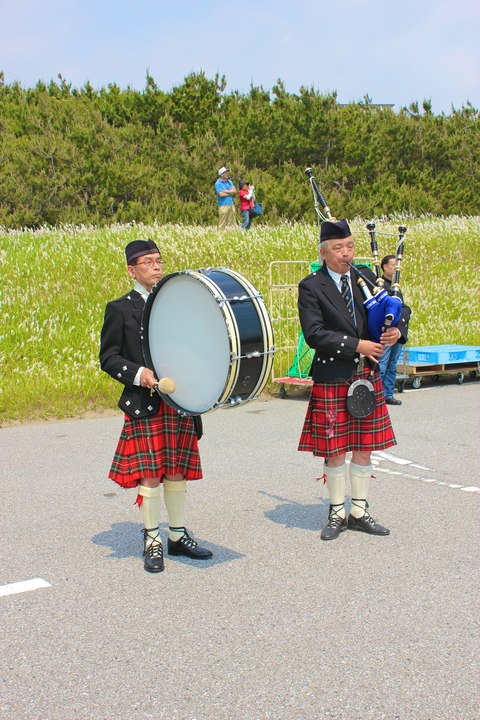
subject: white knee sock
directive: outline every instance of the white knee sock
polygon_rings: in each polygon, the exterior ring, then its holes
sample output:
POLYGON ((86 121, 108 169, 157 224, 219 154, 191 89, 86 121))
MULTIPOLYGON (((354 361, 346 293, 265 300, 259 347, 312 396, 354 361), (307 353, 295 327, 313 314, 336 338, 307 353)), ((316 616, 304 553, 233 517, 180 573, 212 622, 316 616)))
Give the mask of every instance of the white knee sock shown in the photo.
POLYGON ((170 481, 165 478, 163 483, 164 487, 164 500, 168 515, 170 528, 181 528, 181 530, 170 530, 169 537, 174 542, 178 541, 183 535, 183 531, 185 523, 184 515, 186 496, 186 480, 176 481, 170 481))
POLYGON ((146 546, 149 547, 153 540, 159 536, 159 518, 161 502, 161 492, 160 485, 156 487, 152 488, 138 484, 138 494, 143 497, 140 507, 146 529, 149 531, 146 537, 146 546))
POLYGON ((350 462, 350 475, 351 497, 352 501, 350 513, 354 517, 361 517, 365 514, 367 497, 372 469, 372 465, 364 466, 350 462))
POLYGON ((334 506, 337 513, 340 517, 345 517, 345 509, 344 504, 345 500, 346 478, 346 466, 344 462, 342 466, 336 467, 324 466, 324 470, 327 482, 327 486, 331 505, 334 506))

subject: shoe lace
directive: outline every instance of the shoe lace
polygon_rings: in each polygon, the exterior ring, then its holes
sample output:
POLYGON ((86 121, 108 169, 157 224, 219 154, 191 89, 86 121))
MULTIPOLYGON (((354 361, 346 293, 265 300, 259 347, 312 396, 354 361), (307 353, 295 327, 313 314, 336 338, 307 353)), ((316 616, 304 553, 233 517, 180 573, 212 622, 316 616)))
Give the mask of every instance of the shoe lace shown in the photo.
POLYGON ((198 543, 185 532, 185 535, 179 540, 182 544, 190 549, 192 549, 196 548, 197 544, 198 543))
POLYGON ((162 543, 154 540, 147 549, 147 553, 148 557, 153 558, 159 558, 163 557, 163 547, 162 543))
POLYGON ((144 555, 145 555, 151 558, 161 558, 163 555, 163 546, 159 535, 151 535, 150 532, 158 531, 158 528, 151 529, 143 529, 144 541, 144 555), (147 548, 147 538, 153 540, 147 548))
POLYGON ((370 524, 375 524, 375 520, 372 517, 368 511, 369 505, 366 500, 356 498, 352 498, 351 503, 357 507, 364 510, 364 515, 360 519, 370 524), (357 503, 364 502, 366 506, 363 508, 357 503))
POLYGON ((170 527, 169 529, 173 531, 179 531, 183 530, 183 536, 176 542, 180 542, 184 546, 190 549, 193 549, 197 547, 197 543, 194 539, 190 537, 187 531, 184 527, 170 527))
POLYGON ((343 503, 339 505, 330 505, 329 517, 328 521, 327 526, 333 528, 338 527, 344 523, 345 518, 339 515, 339 511, 344 507, 343 503))

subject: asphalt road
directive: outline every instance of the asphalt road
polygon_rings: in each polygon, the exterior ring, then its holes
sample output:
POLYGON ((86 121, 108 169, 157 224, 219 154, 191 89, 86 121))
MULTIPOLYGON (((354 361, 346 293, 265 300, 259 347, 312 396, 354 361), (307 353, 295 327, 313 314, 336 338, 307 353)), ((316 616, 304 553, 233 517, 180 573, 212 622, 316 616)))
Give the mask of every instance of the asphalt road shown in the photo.
MULTIPOLYGON (((347 532, 331 543, 319 541, 328 510, 326 487, 314 480, 322 474, 320 461, 295 449, 307 404, 306 396, 262 401, 205 416, 205 435, 200 444, 205 479, 188 484, 187 524, 198 540, 214 551, 214 559, 201 563, 167 556, 165 572, 153 576, 142 569, 141 515, 134 505, 135 492, 120 489, 106 477, 123 418, 119 417, 6 428, 0 430, 2 494, 1 513, 0 586, 41 577, 49 586, 0 597, 1 667, 0 720, 339 720, 479 720, 476 691, 478 639, 478 430, 480 383, 476 379, 459 386, 452 383, 404 392, 402 406, 390 408, 399 445, 375 456, 375 474, 369 498, 373 516, 392 530, 388 539, 347 532)), ((161 527, 166 538, 166 514, 161 527)))

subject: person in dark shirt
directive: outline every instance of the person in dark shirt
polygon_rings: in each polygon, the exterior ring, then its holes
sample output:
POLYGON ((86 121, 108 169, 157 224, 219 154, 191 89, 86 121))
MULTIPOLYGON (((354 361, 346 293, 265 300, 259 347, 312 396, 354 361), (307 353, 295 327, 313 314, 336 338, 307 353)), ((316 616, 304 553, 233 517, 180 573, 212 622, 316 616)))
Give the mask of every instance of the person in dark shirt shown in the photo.
MULTIPOLYGON (((330 503, 328 523, 321 532, 321 540, 332 540, 348 529, 376 535, 389 535, 389 530, 375 522, 368 511, 368 487, 372 473, 371 452, 388 448, 396 443, 384 397, 383 388, 378 372, 378 362, 387 348, 403 338, 404 326, 402 321, 383 332, 378 343, 370 340, 363 294, 355 281, 351 283, 349 263, 353 263, 355 245, 347 221, 343 219, 337 222, 323 222, 320 233, 320 256, 323 266, 300 282, 298 304, 300 321, 306 343, 316 351, 310 373, 313 379, 313 386, 298 449, 324 458, 324 479, 328 488, 330 503), (372 413, 360 419, 351 415, 347 409, 347 395, 352 382, 368 380, 373 387, 375 404, 372 413), (351 493, 351 509, 347 520, 345 508, 345 497, 347 473, 346 454, 350 450, 352 454, 349 470, 351 493)), ((367 267, 361 270, 374 282, 376 278, 367 267)))
POLYGON ((128 273, 135 282, 134 288, 124 296, 107 304, 101 336, 100 361, 102 370, 125 386, 118 405, 125 413, 123 427, 108 477, 124 488, 137 487, 137 502, 142 512, 144 521, 144 567, 149 573, 161 572, 164 568, 164 552, 159 530, 159 520, 162 483, 169 522, 168 554, 183 555, 193 559, 206 559, 212 557, 212 551, 199 547, 186 531, 184 518, 186 481, 202 478, 202 473, 195 426, 192 416, 183 416, 173 409, 152 389, 157 381, 152 370, 144 366, 141 338, 141 322, 145 303, 153 287, 162 277, 163 260, 155 243, 150 239, 132 241, 125 249, 128 273))

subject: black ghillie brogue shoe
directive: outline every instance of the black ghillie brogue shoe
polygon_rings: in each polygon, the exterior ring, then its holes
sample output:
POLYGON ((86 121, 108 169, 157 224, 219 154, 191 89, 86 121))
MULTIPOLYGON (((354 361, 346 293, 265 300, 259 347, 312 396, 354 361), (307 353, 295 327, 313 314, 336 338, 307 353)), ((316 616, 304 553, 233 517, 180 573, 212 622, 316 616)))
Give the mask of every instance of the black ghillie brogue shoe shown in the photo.
POLYGON ((153 573, 164 571, 164 554, 163 547, 159 534, 155 536, 148 534, 159 530, 157 528, 143 530, 144 538, 144 549, 143 553, 144 559, 144 567, 146 571, 153 573), (147 536, 152 542, 147 547, 147 536))
POLYGON ((183 555, 193 559, 210 559, 214 554, 209 550, 198 546, 197 542, 189 536, 185 528, 170 527, 169 529, 173 531, 183 531, 183 535, 179 540, 174 542, 169 537, 168 542, 168 553, 171 555, 183 555))
POLYGON ((359 531, 374 535, 386 536, 390 534, 390 530, 375 522, 375 521, 371 516, 368 511, 369 504, 364 500, 360 500, 352 498, 352 504, 355 504, 359 502, 365 502, 365 511, 363 516, 358 518, 353 516, 352 514, 349 514, 348 519, 348 529, 351 530, 359 531))
POLYGON ((321 533, 321 540, 330 540, 335 539, 343 532, 347 529, 347 520, 345 517, 341 517, 338 512, 345 507, 343 503, 338 505, 330 505, 329 512, 329 517, 327 525, 323 529, 321 533))

